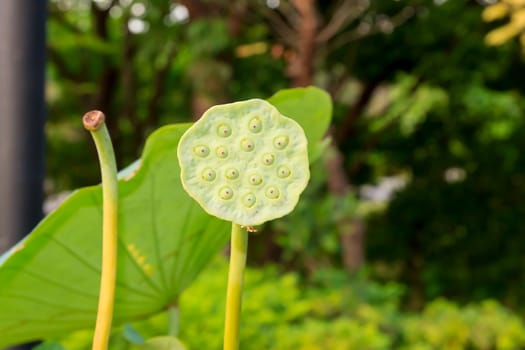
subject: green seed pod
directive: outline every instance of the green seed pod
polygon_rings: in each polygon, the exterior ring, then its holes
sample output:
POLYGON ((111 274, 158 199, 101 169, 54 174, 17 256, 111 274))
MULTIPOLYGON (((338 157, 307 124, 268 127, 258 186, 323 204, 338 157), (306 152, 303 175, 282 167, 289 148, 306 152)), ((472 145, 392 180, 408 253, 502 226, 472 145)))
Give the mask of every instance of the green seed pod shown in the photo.
POLYGON ((186 191, 209 213, 223 219, 245 226, 254 226, 288 214, 295 206, 309 179, 309 166, 307 152, 307 140, 301 127, 294 121, 280 114, 277 109, 264 100, 254 99, 246 101, 212 107, 182 136, 178 148, 178 156, 181 169, 181 180, 186 191))

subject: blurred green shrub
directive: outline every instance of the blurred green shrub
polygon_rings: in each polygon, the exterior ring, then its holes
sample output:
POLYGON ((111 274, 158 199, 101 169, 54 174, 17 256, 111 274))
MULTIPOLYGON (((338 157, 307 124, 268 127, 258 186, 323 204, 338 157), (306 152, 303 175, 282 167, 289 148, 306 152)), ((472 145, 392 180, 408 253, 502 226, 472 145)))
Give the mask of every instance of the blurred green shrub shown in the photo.
POLYGON ((337 265, 341 251, 336 223, 341 216, 346 215, 355 209, 356 199, 350 195, 344 203, 340 203, 333 196, 326 192, 326 172, 323 165, 324 155, 312 165, 310 181, 297 206, 289 215, 269 223, 264 229, 263 234, 266 238, 270 230, 275 233, 275 243, 281 250, 280 260, 297 271, 308 273, 320 268, 337 265))
POLYGON ((407 316, 402 326, 405 345, 403 349, 417 350, 444 349, 450 350, 461 349, 478 349, 483 350, 498 349, 522 349, 525 345, 525 328, 523 320, 509 312, 496 301, 490 300, 460 308, 457 305, 443 299, 438 299, 428 305, 421 315, 407 316))
MULTIPOLYGON (((443 299, 438 299, 429 304, 420 314, 407 314, 400 309, 399 302, 403 290, 399 285, 391 284, 380 285, 361 276, 350 278, 338 270, 322 270, 316 274, 307 286, 293 272, 280 276, 275 268, 249 269, 246 276, 246 292, 244 296, 241 349, 305 349, 390 349, 394 348, 410 350, 429 349, 472 349, 487 350, 520 349, 525 346, 525 324, 521 318, 507 310, 496 301, 488 300, 463 307, 443 299)), ((191 349, 220 349, 221 345, 225 279, 227 268, 222 260, 206 271, 181 299, 181 337, 191 349)))
MULTIPOLYGON (((372 285, 370 294, 363 290, 363 284, 356 284, 354 288, 339 288, 341 279, 336 271, 323 273, 317 278, 315 287, 306 288, 295 273, 290 273, 280 276, 275 268, 249 269, 246 276, 240 349, 364 349, 389 349, 391 342, 389 335, 380 329, 382 323, 385 319, 371 305, 367 312, 367 299, 380 300, 378 291, 372 285)), ((217 349, 221 348, 224 301, 224 295, 227 267, 225 263, 221 261, 210 271, 203 274, 199 281, 187 291, 181 300, 181 337, 187 344, 189 349, 217 349)), ((389 291, 395 299, 399 297, 389 291)))
MULTIPOLYGON (((522 319, 495 301, 489 300, 461 307, 444 299, 438 299, 428 304, 421 313, 406 313, 400 307, 400 299, 403 289, 397 284, 378 284, 369 280, 366 276, 348 277, 340 270, 321 270, 308 281, 303 281, 294 273, 280 274, 276 268, 268 267, 263 269, 248 268, 246 275, 240 348, 244 350, 310 350, 319 349, 342 350, 376 350, 390 349, 413 350, 454 350, 459 349, 494 350, 524 349, 525 345, 525 325, 522 319)), ((222 345, 225 292, 227 265, 224 260, 218 258, 185 293, 180 300, 180 338, 189 350, 204 349, 208 350, 221 349, 222 345)), ((137 338, 136 330, 143 339, 166 334, 167 320, 165 313, 151 319, 116 330, 112 338, 111 350, 137 350, 132 338, 137 338)), ((89 350, 90 336, 83 331, 62 339, 61 343, 66 350, 89 350)), ((51 349, 58 348, 56 343, 48 343, 51 349)))

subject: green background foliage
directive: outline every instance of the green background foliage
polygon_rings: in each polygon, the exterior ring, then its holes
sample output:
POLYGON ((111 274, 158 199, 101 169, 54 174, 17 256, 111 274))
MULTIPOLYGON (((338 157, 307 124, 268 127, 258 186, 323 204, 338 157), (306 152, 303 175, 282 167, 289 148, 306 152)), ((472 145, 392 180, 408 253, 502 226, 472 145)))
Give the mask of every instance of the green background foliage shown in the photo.
MULTIPOLYGON (((468 304, 464 307, 442 299, 434 300, 419 314, 402 312, 399 301, 404 288, 396 284, 379 284, 372 282, 365 276, 350 278, 337 270, 322 270, 308 287, 297 273, 282 274, 276 266, 269 266, 264 269, 248 269, 246 275, 240 348, 249 350, 264 349, 365 349, 369 350, 398 349, 521 349, 525 344, 525 325, 522 319, 494 300, 468 304)), ((181 298, 181 332, 179 337, 189 349, 220 349, 222 345, 222 330, 225 295, 227 263, 221 258, 215 260, 181 298)), ((158 336, 164 333, 167 321, 164 314, 149 320, 132 324, 133 329, 144 336, 158 336)), ((89 350, 90 332, 81 332, 60 340, 70 350, 89 350)), ((116 329, 112 337, 112 349, 121 350, 137 349, 124 329, 116 329)))
MULTIPOLYGON (((513 39, 500 46, 486 46, 485 35, 503 23, 485 23, 482 18, 484 1, 436 1, 432 0, 372 1, 360 7, 356 1, 312 1, 316 32, 308 42, 308 16, 296 6, 298 2, 282 0, 274 10, 261 1, 240 1, 233 6, 227 1, 76 1, 54 0, 49 3, 47 97, 49 113, 47 124, 47 191, 49 195, 98 181, 98 170, 88 135, 78 127, 78 117, 92 107, 106 111, 121 168, 140 156, 147 135, 159 126, 197 119, 210 105, 251 98, 264 98, 288 86, 317 85, 329 93, 313 103, 304 89, 300 115, 313 118, 333 102, 333 117, 326 140, 308 149, 315 157, 310 184, 293 214, 263 227, 261 232, 251 237, 249 261, 255 274, 271 274, 269 280, 256 280, 262 291, 276 283, 285 300, 277 301, 266 294, 245 298, 248 318, 243 329, 244 345, 310 349, 323 340, 335 348, 464 349, 510 349, 523 347, 523 325, 519 316, 525 295, 523 214, 525 127, 524 121, 525 67, 521 45, 513 39), (365 269, 365 288, 380 289, 393 283, 403 291, 383 295, 392 307, 357 299, 376 319, 365 321, 341 304, 319 314, 308 293, 321 293, 327 298, 358 283, 339 276, 360 274, 365 269), (332 171, 332 154, 340 154, 340 173, 332 171), (135 19, 148 28, 134 33, 129 25, 135 19), (334 271, 322 287, 318 287, 319 275, 334 271), (281 332, 288 334, 279 346, 273 337, 281 332), (131 8, 140 3, 146 7, 142 15, 131 8), (187 18, 173 16, 177 10, 189 13, 187 18), (348 261, 358 262, 358 268, 349 267, 348 261)), ((220 342, 222 300, 200 305, 187 294, 181 308, 196 313, 181 328, 181 339, 191 348, 205 345, 215 349, 220 342), (193 324, 210 327, 210 336, 203 336, 193 324), (196 322, 205 313, 206 326, 196 322)), ((326 121, 305 126, 316 139, 325 134, 326 121)), ((213 264, 203 286, 224 273, 224 266, 213 264)), ((162 335, 159 327, 144 328, 144 335, 162 335)), ((269 99, 278 101, 289 92, 282 92, 269 99)), ((288 108, 283 102, 281 112, 287 114, 288 108)))

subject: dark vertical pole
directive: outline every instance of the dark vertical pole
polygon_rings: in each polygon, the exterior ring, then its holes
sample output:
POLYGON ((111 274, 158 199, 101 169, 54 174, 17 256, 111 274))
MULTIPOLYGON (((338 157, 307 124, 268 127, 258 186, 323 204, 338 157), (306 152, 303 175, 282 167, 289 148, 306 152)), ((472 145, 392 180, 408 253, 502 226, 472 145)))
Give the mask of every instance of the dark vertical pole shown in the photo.
MULTIPOLYGON (((46 13, 46 0, 0 0, 0 254, 26 235, 40 219, 42 214, 42 204, 44 124, 45 23, 46 13)), ((30 344, 15 349, 31 349, 30 344)))
POLYGON ((42 213, 42 202, 44 126, 44 96, 46 0, 0 0, 0 253, 4 252, 12 245, 25 236, 40 220, 42 213))

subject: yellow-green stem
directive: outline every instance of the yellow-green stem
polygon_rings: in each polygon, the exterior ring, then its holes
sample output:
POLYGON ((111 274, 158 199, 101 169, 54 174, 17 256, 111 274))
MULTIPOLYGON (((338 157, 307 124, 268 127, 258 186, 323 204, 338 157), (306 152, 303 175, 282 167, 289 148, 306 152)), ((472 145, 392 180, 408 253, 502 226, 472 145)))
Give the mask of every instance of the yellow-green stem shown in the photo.
POLYGON ((228 282, 226 302, 226 311, 224 333, 224 350, 237 350, 239 347, 239 337, 242 293, 244 269, 246 264, 248 237, 248 233, 238 224, 232 223, 231 242, 230 260, 228 282))
POLYGON ((85 114, 83 118, 84 127, 89 130, 96 146, 101 170, 103 201, 102 250, 102 260, 101 279, 97 317, 92 349, 95 350, 107 350, 113 316, 116 276, 117 265, 118 193, 117 170, 113 148, 107 128, 104 122, 105 118, 103 113, 99 111, 92 111, 85 114))
POLYGON ((168 333, 166 333, 170 336, 174 336, 174 337, 178 336, 179 330, 180 315, 178 306, 177 304, 173 304, 168 307, 167 313, 168 315, 168 333))

